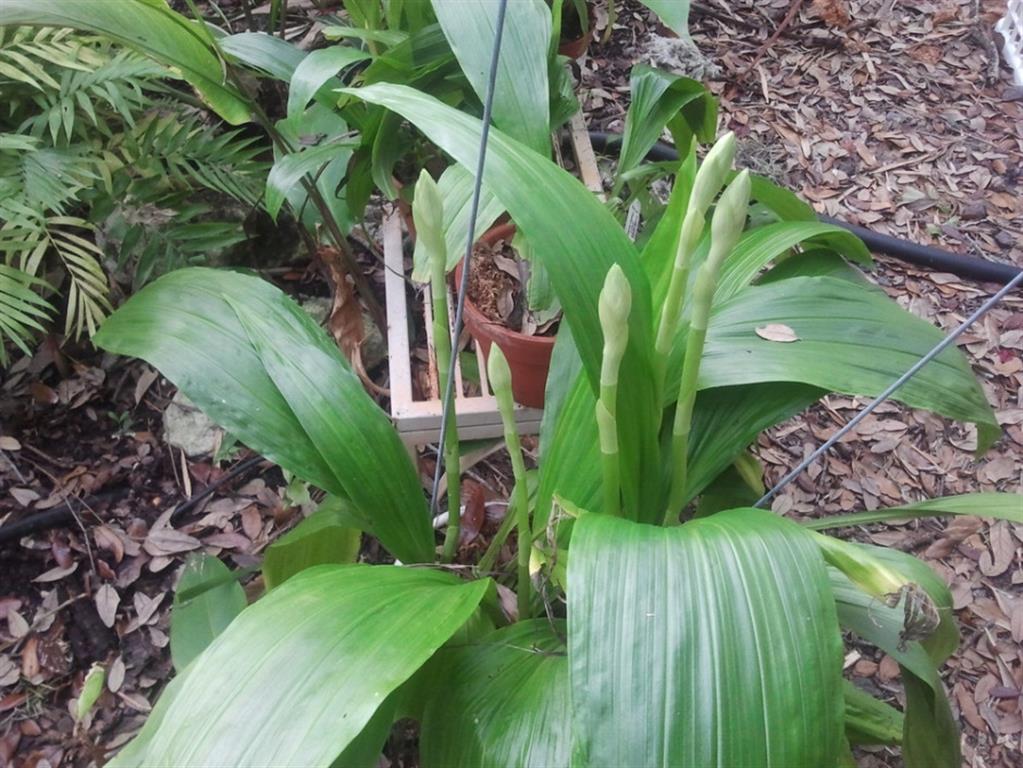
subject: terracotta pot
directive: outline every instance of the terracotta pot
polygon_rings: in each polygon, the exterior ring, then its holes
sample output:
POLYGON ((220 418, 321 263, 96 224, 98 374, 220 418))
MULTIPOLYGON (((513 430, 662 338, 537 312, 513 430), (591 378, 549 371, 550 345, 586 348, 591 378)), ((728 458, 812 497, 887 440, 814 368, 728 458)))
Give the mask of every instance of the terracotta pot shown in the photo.
MULTIPOLYGON (((512 376, 512 390, 515 401, 527 407, 543 408, 544 392, 555 338, 546 336, 531 336, 512 330, 500 323, 490 320, 475 306, 467 295, 463 315, 464 324, 472 337, 481 347, 485 358, 488 359, 491 345, 496 342, 506 356, 512 376)), ((480 238, 481 242, 492 244, 499 240, 510 241, 515 232, 514 224, 503 224, 491 228, 480 238)), ((455 270, 456 286, 461 280, 463 265, 460 261, 455 270)))
POLYGON ((566 40, 560 42, 558 50, 559 55, 565 56, 575 60, 579 59, 587 52, 590 41, 591 35, 588 34, 573 40, 566 40))
POLYGON ((592 11, 587 4, 588 24, 589 31, 578 38, 567 40, 563 39, 559 41, 558 54, 576 60, 580 59, 586 52, 591 41, 593 30, 592 26, 594 21, 592 11))

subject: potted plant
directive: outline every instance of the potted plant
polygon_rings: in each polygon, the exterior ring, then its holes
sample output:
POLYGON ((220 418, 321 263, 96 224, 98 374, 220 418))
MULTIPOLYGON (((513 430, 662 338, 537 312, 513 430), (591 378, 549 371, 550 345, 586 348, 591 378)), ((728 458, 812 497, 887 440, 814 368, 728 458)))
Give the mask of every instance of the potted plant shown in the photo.
MULTIPOLYGON (((510 368, 511 388, 515 401, 529 407, 542 408, 544 403, 544 392, 560 314, 560 306, 549 288, 542 268, 523 255, 529 251, 528 242, 517 236, 514 224, 504 223, 489 229, 476 244, 472 272, 465 301, 464 322, 467 329, 489 359, 492 345, 496 343, 502 350, 510 368)), ((455 271, 455 285, 461 282, 463 265, 460 261, 455 271)))

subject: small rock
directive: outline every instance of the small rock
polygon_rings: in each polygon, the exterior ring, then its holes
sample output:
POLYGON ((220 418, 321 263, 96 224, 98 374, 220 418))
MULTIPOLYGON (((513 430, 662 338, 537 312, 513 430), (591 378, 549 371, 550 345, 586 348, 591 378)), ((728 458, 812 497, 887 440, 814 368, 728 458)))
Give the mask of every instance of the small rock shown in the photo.
POLYGON ((1019 241, 1017 236, 1005 230, 1000 230, 995 236, 995 240, 1002 248, 1007 249, 1011 248, 1019 241))
POLYGON ((332 299, 329 297, 303 296, 298 298, 299 303, 303 310, 319 325, 324 325, 328 318, 332 309, 332 299))
POLYGON ((224 437, 224 430, 218 426, 198 408, 179 390, 165 410, 163 416, 164 436, 169 444, 184 451, 187 456, 194 457, 213 454, 224 437))
POLYGON ((383 334, 368 312, 363 311, 364 338, 361 345, 361 351, 364 368, 369 371, 381 364, 387 359, 387 344, 383 334))

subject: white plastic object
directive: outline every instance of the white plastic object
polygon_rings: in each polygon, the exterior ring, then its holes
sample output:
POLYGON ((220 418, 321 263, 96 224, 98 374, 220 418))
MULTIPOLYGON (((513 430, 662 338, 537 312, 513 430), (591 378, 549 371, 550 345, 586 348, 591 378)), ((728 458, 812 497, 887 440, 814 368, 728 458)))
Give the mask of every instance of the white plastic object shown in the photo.
POLYGON ((1009 0, 1006 14, 998 22, 995 28, 1004 38, 1003 56, 1013 71, 1014 81, 1017 86, 1023 86, 1023 0, 1009 0))

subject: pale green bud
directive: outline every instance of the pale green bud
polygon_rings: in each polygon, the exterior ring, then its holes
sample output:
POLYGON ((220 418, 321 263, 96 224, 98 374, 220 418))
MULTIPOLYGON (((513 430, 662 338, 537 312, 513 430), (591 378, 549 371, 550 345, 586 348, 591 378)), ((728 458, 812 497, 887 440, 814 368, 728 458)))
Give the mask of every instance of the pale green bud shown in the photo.
POLYGON ((675 270, 683 269, 689 255, 695 251, 701 237, 705 224, 705 211, 699 211, 690 208, 683 221, 676 258, 675 270))
POLYGON ((512 381, 511 372, 504 354, 497 344, 493 343, 490 348, 487 364, 487 372, 491 390, 498 401, 498 405, 502 410, 506 407, 512 407, 512 392, 511 387, 512 381))
POLYGON ((602 385, 617 385, 619 367, 628 342, 628 319, 631 308, 631 287, 619 264, 614 264, 608 272, 599 297, 598 308, 600 322, 604 338, 601 378, 602 385))
POLYGON ((711 251, 708 261, 716 269, 732 250, 740 238, 745 227, 751 188, 749 172, 745 169, 732 182, 722 194, 716 207, 712 221, 711 236, 711 251))
POLYGON ((707 154, 696 175, 689 203, 689 210, 704 214, 724 184, 732 165, 736 150, 736 138, 734 132, 728 132, 719 139, 707 154))
POLYGON ((444 215, 443 202, 438 185, 424 168, 416 184, 412 209, 416 231, 417 241, 422 243, 431 264, 438 258, 445 267, 447 262, 446 244, 443 232, 443 219, 444 215))

